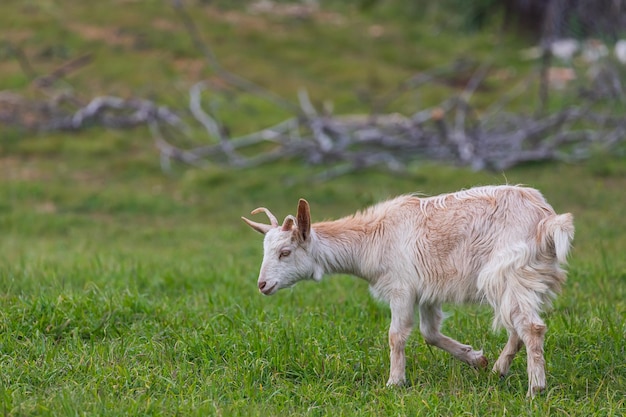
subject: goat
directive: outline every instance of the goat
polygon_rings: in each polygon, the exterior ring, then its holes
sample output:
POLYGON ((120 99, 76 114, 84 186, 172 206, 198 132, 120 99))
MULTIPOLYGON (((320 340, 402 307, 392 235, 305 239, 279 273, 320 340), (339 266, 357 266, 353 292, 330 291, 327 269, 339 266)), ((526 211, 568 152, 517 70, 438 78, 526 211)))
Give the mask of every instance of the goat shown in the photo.
POLYGON ((445 350, 458 359, 478 368, 487 368, 488 362, 483 353, 442 334, 440 328, 443 318, 442 303, 487 302, 494 310, 493 330, 503 326, 510 337, 492 370, 504 378, 516 354, 525 344, 527 353, 528 395, 533 396, 546 388, 543 345, 546 326, 539 315, 560 290, 567 276, 561 266, 565 264, 574 234, 573 216, 569 213, 557 215, 539 191, 528 187, 503 185, 480 187, 432 197, 405 195, 378 204, 348 217, 311 224, 310 209, 307 201, 300 198, 296 217, 288 215, 280 227, 275 216, 265 207, 256 208, 251 214, 263 212, 271 219, 269 225, 242 218, 250 227, 264 235, 264 255, 258 279, 258 288, 265 295, 271 295, 304 279, 321 280, 324 274, 342 273, 355 275, 368 281, 371 295, 390 304, 391 322, 389 330, 390 366, 389 386, 405 384, 405 345, 414 324, 415 307, 419 308, 419 328, 426 343, 445 350))

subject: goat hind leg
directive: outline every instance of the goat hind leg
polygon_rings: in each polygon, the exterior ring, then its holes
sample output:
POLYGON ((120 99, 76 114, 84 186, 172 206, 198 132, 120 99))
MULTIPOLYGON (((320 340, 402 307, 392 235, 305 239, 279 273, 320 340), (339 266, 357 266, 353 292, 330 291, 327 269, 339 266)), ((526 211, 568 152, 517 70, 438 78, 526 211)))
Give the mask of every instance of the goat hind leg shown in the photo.
POLYGON ((514 319, 515 329, 526 346, 527 356, 527 368, 529 388, 528 391, 528 396, 532 396, 543 391, 546 387, 545 364, 543 344, 544 344, 544 337, 547 329, 545 324, 537 314, 533 313, 521 314, 514 319))
POLYGON ((512 362, 515 356, 519 351, 522 347, 523 343, 514 329, 509 331, 509 338, 499 357, 494 365, 493 370, 494 373, 498 373, 500 377, 504 377, 508 372, 510 368, 512 362))
POLYGON ((474 350, 471 346, 462 344, 455 340, 442 334, 440 329, 443 318, 443 314, 440 305, 420 305, 420 330, 426 343, 437 347, 448 352, 458 359, 471 365, 477 368, 487 368, 488 362, 482 351, 474 350))

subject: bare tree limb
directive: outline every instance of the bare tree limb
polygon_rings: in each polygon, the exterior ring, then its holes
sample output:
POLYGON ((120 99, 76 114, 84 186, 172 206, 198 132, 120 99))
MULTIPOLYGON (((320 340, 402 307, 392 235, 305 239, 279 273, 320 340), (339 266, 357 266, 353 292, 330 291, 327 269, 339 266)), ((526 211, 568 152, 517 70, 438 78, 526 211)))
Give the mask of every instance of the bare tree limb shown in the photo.
POLYGON ((37 77, 33 82, 34 85, 40 88, 46 88, 52 86, 53 83, 59 79, 65 77, 69 74, 89 64, 92 60, 91 54, 87 54, 78 57, 67 62, 50 73, 44 76, 37 77))

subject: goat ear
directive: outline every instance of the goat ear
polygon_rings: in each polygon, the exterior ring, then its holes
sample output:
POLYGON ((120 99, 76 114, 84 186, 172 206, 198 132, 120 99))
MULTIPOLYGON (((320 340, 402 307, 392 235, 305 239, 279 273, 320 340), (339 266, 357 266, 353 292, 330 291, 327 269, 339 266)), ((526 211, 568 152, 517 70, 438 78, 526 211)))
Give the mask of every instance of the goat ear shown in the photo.
POLYGON ((296 220, 295 219, 292 215, 288 215, 284 220, 282 227, 282 231, 288 231, 292 230, 296 220))
POLYGON ((300 199, 298 204, 297 219, 297 231, 299 239, 303 242, 309 238, 311 226, 310 211, 309 205, 307 201, 303 199, 300 199))

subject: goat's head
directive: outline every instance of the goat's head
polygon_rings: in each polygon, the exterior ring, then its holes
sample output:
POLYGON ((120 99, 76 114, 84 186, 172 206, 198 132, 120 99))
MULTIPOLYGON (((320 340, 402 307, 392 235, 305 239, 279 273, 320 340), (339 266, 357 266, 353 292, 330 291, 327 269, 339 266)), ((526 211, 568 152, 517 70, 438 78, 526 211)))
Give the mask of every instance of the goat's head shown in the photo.
POLYGON ((242 217, 245 222, 255 230, 265 235, 264 242, 264 256, 258 279, 258 288, 264 295, 272 295, 280 289, 292 286, 299 281, 305 279, 321 279, 322 273, 311 254, 311 225, 309 204, 305 199, 299 199, 297 216, 287 215, 281 227, 274 215, 267 209, 262 207, 252 210, 253 215, 264 211, 269 218, 271 224, 258 223, 242 217))

